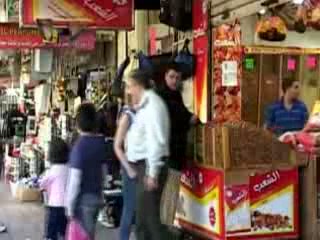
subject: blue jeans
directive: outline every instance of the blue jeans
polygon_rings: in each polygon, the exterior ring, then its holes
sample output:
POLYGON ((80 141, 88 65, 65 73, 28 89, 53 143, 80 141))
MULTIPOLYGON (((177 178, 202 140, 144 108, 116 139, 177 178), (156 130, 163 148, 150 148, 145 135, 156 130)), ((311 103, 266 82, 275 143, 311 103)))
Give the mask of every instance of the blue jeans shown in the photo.
POLYGON ((75 219, 79 221, 79 222, 90 238, 90 239, 94 239, 96 225, 99 211, 102 205, 102 199, 100 196, 92 194, 84 194, 79 197, 78 202, 75 213, 75 219))
POLYGON ((131 226, 133 225, 135 213, 136 201, 136 179, 130 179, 125 170, 123 170, 123 176, 122 174, 123 182, 123 208, 121 220, 120 225, 120 240, 129 240, 131 231, 131 226))

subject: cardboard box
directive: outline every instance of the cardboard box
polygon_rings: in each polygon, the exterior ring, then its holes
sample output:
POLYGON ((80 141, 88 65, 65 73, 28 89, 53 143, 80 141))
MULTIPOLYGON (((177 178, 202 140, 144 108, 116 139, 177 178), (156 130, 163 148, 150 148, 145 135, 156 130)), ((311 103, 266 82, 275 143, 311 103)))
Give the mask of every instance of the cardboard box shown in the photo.
POLYGON ((196 233, 209 239, 222 239, 225 234, 224 204, 223 201, 224 197, 223 178, 223 173, 220 171, 202 168, 193 168, 182 173, 181 179, 180 192, 174 224, 175 226, 186 229, 194 233, 196 233))
POLYGON ((19 188, 18 187, 17 200, 18 200, 22 202, 36 202, 41 201, 41 192, 37 189, 19 188))
POLYGON ((293 238, 299 238, 299 220, 298 171, 296 168, 292 169, 284 169, 267 172, 256 170, 233 171, 228 172, 223 170, 212 169, 201 167, 193 167, 182 173, 178 206, 175 218, 174 225, 210 239, 228 240, 251 239, 253 240, 270 238, 274 239, 293 238))
POLYGON ((17 183, 10 182, 11 193, 14 199, 15 199, 22 202, 36 202, 41 201, 41 192, 39 189, 29 188, 26 187, 17 183))
POLYGON ((225 187, 225 207, 226 223, 226 227, 227 235, 234 235, 245 232, 250 232, 251 226, 250 206, 249 191, 249 185, 245 184, 241 185, 233 185, 225 187))

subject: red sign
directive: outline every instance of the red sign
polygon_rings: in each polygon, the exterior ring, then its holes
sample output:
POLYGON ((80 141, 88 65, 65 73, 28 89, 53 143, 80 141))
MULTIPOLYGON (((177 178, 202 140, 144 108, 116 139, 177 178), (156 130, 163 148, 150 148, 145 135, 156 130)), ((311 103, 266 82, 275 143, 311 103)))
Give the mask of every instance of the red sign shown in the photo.
POLYGON ((128 30, 134 28, 134 8, 133 0, 55 0, 22 0, 22 17, 21 24, 24 26, 36 26, 37 19, 52 19, 54 26, 60 27, 67 26, 73 23, 80 24, 93 28, 110 29, 124 29, 128 30))
POLYGON ((181 177, 179 197, 177 211, 175 217, 175 225, 209 239, 218 239, 220 240, 225 239, 225 228, 224 205, 224 184, 223 180, 224 176, 222 171, 193 166, 189 169, 185 169, 181 177))
POLYGON ((293 184, 294 189, 296 188, 298 183, 297 180, 297 173, 296 169, 293 170, 278 170, 264 174, 252 176, 250 178, 250 198, 252 205, 260 201, 265 198, 275 194, 279 191, 293 184))
POLYGON ((150 43, 149 46, 150 46, 149 49, 149 54, 152 55, 156 55, 157 53, 157 32, 155 27, 150 27, 149 30, 149 40, 150 38, 149 43, 150 43))
POLYGON ((193 1, 193 28, 195 32, 195 34, 200 33, 206 32, 208 27, 208 11, 209 1, 207 0, 199 0, 197 1, 193 1))
POLYGON ((248 185, 244 184, 245 185, 235 185, 226 187, 225 192, 225 201, 229 208, 232 210, 234 209, 249 199, 249 189, 248 185))
POLYGON ((198 116, 201 122, 206 123, 208 120, 208 74, 207 76, 208 70, 208 37, 205 35, 197 37, 193 41, 193 46, 195 58, 195 64, 194 89, 195 113, 198 116))
POLYGON ((19 29, 19 26, 16 24, 0 24, 0 49, 11 48, 11 49, 22 48, 76 48, 82 50, 93 50, 95 47, 96 35, 94 31, 90 31, 84 32, 74 41, 70 42, 68 37, 61 37, 58 43, 54 44, 49 44, 45 43, 39 31, 37 30, 23 29, 19 29))

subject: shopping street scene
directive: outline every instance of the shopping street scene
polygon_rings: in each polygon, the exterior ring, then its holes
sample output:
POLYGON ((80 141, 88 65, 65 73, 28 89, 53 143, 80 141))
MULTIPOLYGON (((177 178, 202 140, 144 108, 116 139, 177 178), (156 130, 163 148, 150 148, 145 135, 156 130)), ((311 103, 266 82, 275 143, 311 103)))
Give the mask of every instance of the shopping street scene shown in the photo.
POLYGON ((289 240, 320 240, 320 136, 320 0, 0 0, 0 240, 289 240))

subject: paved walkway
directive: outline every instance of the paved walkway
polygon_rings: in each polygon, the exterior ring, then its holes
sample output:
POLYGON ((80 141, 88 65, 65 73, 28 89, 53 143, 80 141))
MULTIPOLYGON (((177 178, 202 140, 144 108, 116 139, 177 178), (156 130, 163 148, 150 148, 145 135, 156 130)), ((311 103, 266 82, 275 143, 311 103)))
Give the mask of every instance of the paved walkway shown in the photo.
MULTIPOLYGON (((41 240, 43 235, 43 225, 44 219, 43 206, 38 204, 22 203, 16 201, 12 199, 9 188, 0 181, 0 222, 4 222, 8 229, 8 233, 0 234, 0 240, 41 240)), ((107 229, 101 226, 97 226, 97 240, 118 240, 117 234, 117 230, 113 230, 107 229)))

